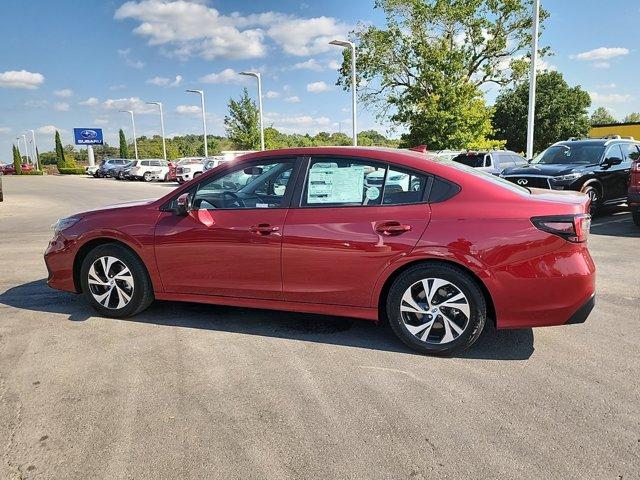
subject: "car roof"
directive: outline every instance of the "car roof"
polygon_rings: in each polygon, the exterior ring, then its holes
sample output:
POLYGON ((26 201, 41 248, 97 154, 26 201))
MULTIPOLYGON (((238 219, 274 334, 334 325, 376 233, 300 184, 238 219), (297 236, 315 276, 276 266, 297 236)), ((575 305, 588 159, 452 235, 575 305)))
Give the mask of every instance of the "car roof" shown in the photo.
POLYGON ((611 144, 622 143, 628 143, 639 144, 640 142, 630 139, 621 139, 617 138, 613 139, 609 138, 593 138, 591 139, 568 140, 556 142, 551 146, 558 145, 567 145, 567 146, 579 144, 590 145, 601 145, 603 146, 611 144))

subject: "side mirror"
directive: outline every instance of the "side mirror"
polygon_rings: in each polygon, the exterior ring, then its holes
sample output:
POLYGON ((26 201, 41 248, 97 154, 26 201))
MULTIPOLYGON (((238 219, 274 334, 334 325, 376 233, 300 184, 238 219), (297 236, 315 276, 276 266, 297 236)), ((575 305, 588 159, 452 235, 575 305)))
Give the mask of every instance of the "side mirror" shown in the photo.
POLYGON ((602 166, 609 167, 616 165, 620 165, 622 163, 622 159, 617 157, 610 157, 606 159, 605 159, 602 166))
POLYGON ((174 211, 175 214, 181 216, 186 216, 192 208, 192 203, 191 194, 186 193, 179 196, 176 200, 176 207, 174 211))

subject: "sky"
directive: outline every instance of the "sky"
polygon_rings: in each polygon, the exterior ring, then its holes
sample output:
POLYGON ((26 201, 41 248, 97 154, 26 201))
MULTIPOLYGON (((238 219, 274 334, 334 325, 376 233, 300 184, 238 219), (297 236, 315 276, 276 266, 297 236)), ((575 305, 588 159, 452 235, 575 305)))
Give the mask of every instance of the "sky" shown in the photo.
MULTIPOLYGON (((239 97, 244 85, 256 99, 256 80, 238 75, 239 71, 252 70, 262 73, 265 123, 287 133, 351 132, 350 94, 335 85, 342 49, 327 44, 334 38, 343 39, 359 24, 384 25, 384 17, 371 0, 348 0, 298 1, 288 0, 236 1, 136 0, 132 1, 68 0, 3 0, 0 9, 3 25, 3 51, 0 64, 0 161, 11 160, 11 144, 28 129, 34 129, 40 152, 53 148, 53 132, 59 129, 64 144, 73 143, 73 127, 102 128, 108 143, 116 144, 119 127, 131 136, 130 117, 117 110, 135 110, 137 136, 160 134, 158 107, 144 103, 157 100, 164 104, 166 136, 203 133, 198 96, 184 91, 188 88, 205 90, 208 133, 224 135, 223 121, 229 97, 239 97)), ((543 67, 560 70, 571 85, 579 84, 591 94, 593 109, 602 105, 620 118, 633 111, 640 111, 638 31, 640 23, 640 4, 635 0, 607 0, 605 8, 600 0, 547 0, 542 6, 551 13, 540 40, 542 46, 549 46, 554 54, 544 59, 543 67)), ((360 110, 358 116, 358 130, 373 128, 388 133, 390 125, 376 119, 374 112, 360 110)), ((487 91, 487 102, 493 103, 497 90, 487 91)))

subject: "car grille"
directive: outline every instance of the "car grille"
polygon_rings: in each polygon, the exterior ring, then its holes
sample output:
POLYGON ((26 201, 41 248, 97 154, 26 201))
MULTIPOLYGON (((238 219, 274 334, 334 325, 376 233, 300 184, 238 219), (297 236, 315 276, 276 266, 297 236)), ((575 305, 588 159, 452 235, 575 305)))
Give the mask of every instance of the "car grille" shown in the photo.
POLYGON ((525 176, 509 176, 503 177, 511 182, 525 187, 550 189, 549 177, 525 176))
POLYGON ((366 184, 369 185, 382 185, 383 183, 383 177, 376 177, 372 178, 367 178, 366 180, 366 184))

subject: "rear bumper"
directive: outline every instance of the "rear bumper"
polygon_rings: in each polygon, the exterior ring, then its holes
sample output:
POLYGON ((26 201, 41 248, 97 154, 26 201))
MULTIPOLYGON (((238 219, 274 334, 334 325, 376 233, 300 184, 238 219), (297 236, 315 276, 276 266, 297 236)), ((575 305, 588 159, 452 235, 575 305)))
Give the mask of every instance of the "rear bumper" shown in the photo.
POLYGON ((588 317, 595 306, 595 293, 567 320, 566 325, 573 324, 577 324, 584 323, 588 317))
POLYGON ((640 207, 640 193, 633 192, 629 192, 628 195, 628 203, 629 207, 640 207))

